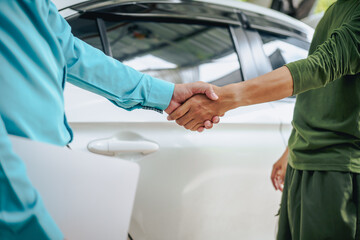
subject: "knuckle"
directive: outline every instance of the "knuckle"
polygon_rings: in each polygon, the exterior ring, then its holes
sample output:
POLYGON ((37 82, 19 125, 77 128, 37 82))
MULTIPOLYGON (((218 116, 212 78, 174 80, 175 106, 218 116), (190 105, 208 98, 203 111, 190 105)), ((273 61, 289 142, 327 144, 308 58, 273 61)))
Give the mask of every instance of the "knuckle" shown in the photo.
POLYGON ((181 126, 183 126, 183 124, 181 120, 176 120, 176 123, 181 126))

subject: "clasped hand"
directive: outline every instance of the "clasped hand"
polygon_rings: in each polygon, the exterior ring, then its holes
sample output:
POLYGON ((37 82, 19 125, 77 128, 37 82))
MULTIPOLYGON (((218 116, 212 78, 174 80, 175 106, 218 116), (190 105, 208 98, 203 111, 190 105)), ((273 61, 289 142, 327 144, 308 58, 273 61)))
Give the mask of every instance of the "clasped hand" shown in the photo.
MULTIPOLYGON (((209 129, 212 127, 212 123, 219 123, 219 116, 223 116, 227 110, 227 105, 226 95, 224 91, 225 89, 207 84, 207 87, 209 87, 209 91, 213 91, 218 97, 214 98, 209 97, 208 94, 195 94, 185 102, 169 113, 168 120, 175 120, 177 124, 184 127, 189 130, 194 131, 201 131, 205 128, 209 129)), ((206 84, 205 82, 200 84, 206 84)))

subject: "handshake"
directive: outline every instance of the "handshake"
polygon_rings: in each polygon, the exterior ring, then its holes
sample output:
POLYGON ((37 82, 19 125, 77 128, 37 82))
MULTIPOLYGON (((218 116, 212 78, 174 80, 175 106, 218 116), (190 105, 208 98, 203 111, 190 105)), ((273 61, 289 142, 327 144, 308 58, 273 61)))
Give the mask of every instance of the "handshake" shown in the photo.
POLYGON ((168 120, 175 120, 178 125, 184 126, 187 130, 202 132, 205 128, 210 130, 213 126, 213 123, 217 123, 220 121, 219 117, 224 115, 226 111, 231 109, 229 102, 231 98, 226 92, 226 87, 221 88, 204 82, 194 82, 196 83, 180 84, 176 84, 175 86, 173 95, 169 105, 164 111, 169 114, 168 120))
POLYGON ((235 83, 220 87, 215 86, 204 82, 200 82, 185 84, 176 84, 172 98, 169 105, 164 111, 169 114, 168 120, 175 120, 179 125, 183 126, 187 129, 194 131, 196 130, 200 132, 206 128, 209 129, 213 126, 213 123, 219 123, 219 116, 223 116, 229 110, 244 106, 273 101, 285 98, 291 96, 294 88, 292 76, 288 68, 284 66, 273 71, 258 77, 242 82, 235 83))

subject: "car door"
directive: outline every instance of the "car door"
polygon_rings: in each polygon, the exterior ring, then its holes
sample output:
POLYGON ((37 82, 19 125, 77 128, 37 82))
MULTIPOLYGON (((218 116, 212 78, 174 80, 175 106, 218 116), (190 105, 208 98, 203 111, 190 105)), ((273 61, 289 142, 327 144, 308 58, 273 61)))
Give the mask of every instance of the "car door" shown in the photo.
MULTIPOLYGON (((88 151, 88 145, 112 144, 120 147, 113 157, 139 162, 141 171, 130 230, 133 239, 170 240, 249 239, 272 239, 280 196, 271 187, 269 176, 272 164, 281 154, 285 146, 280 130, 280 119, 273 105, 268 103, 245 107, 228 112, 219 125, 204 133, 190 132, 166 120, 166 116, 153 111, 138 110, 128 112, 113 105, 106 99, 67 84, 65 92, 65 100, 67 117, 74 132, 74 141, 70 144, 73 149, 88 151), (151 148, 150 152, 143 149, 151 148)), ((210 10, 214 14, 225 9, 205 4, 185 3, 152 4, 159 15, 121 15, 93 13, 86 15, 79 15, 69 20, 75 35, 113 57, 138 70, 173 83, 186 83, 200 80, 221 86, 235 82, 246 80, 256 75, 257 70, 248 62, 255 61, 241 22, 216 18, 201 19, 177 14, 173 17, 170 10, 182 8, 203 13, 210 10), (166 19, 159 12, 166 9, 166 19)), ((118 11, 141 8, 145 5, 125 4, 118 11)), ((106 151, 102 154, 114 154, 106 151)))

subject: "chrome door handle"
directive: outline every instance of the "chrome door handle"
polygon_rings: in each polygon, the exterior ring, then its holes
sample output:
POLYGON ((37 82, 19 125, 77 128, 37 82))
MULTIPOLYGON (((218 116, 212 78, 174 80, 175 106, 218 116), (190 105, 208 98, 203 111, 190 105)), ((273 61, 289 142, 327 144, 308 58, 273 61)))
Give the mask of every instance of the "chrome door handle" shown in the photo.
POLYGON ((144 140, 122 140, 115 138, 110 138, 106 139, 102 139, 96 140, 90 142, 87 147, 89 151, 94 153, 106 155, 114 155, 118 153, 137 153, 148 154, 154 152, 156 152, 159 148, 158 144, 150 141, 144 140))

